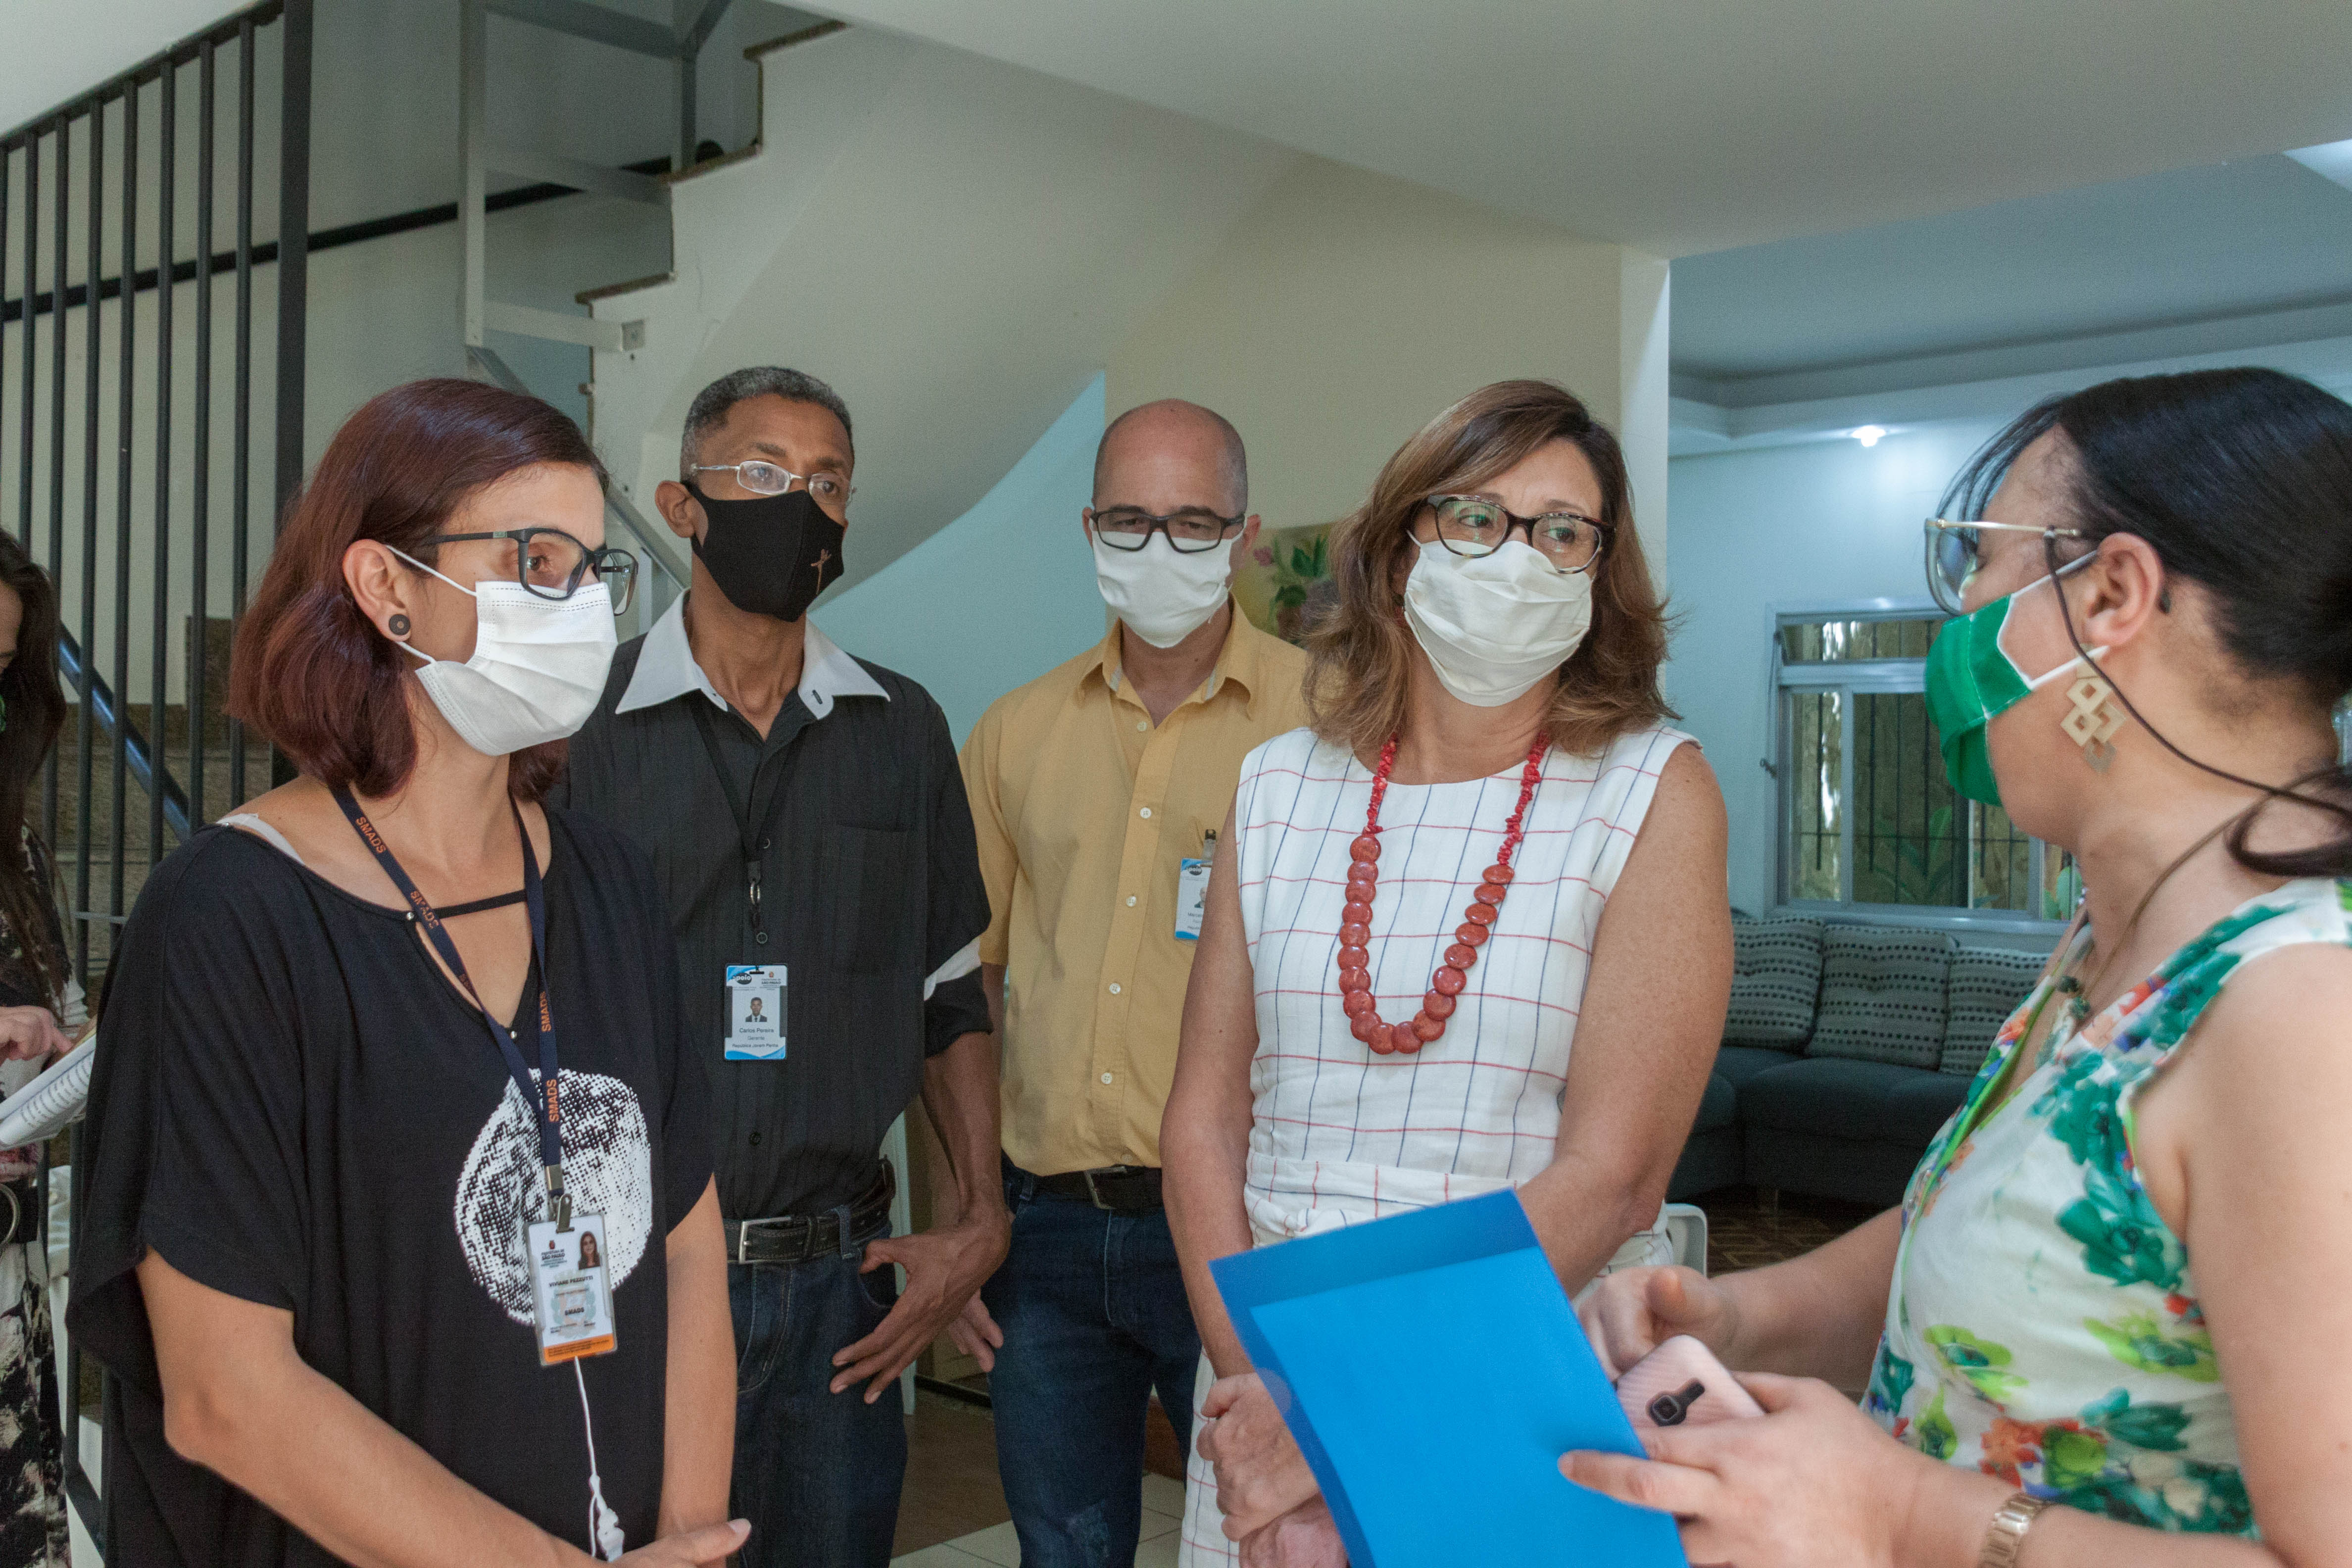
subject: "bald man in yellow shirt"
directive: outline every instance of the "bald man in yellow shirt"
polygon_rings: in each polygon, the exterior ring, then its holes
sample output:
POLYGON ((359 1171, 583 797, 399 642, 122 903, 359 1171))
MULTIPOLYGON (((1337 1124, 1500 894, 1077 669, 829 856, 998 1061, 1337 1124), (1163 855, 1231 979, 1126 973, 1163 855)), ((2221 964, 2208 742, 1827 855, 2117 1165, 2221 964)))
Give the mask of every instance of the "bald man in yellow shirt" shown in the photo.
POLYGON ((1233 604, 1229 585, 1261 529, 1247 509, 1246 457, 1238 432, 1211 410, 1173 400, 1140 405, 1111 423, 1099 446, 1084 534, 1115 622, 1102 643, 992 704, 961 752, 992 917, 979 951, 1001 1045, 1006 1194, 1014 1217, 1010 1255, 957 1331, 968 1349, 989 1345, 1000 1471, 1026 1568, 1127 1568, 1138 1549, 1146 1401, 1155 1388, 1180 1437, 1189 1434, 1199 1344, 1160 1200, 1158 1132, 1176 1060, 1181 1014, 1217 832, 1232 802, 1244 756, 1264 741, 1306 723, 1303 653, 1254 627, 1233 604))

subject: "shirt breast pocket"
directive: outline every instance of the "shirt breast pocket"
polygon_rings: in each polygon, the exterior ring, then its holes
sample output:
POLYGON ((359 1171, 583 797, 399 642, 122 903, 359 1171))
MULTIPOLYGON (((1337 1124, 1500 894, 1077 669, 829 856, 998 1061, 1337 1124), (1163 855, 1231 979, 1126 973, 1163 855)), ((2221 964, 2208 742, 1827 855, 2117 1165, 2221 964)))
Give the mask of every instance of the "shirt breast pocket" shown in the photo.
POLYGON ((819 858, 820 903, 825 921, 824 939, 836 969, 847 973, 878 973, 904 966, 908 953, 919 949, 928 904, 910 875, 914 834, 909 830, 842 826, 833 829, 819 858))

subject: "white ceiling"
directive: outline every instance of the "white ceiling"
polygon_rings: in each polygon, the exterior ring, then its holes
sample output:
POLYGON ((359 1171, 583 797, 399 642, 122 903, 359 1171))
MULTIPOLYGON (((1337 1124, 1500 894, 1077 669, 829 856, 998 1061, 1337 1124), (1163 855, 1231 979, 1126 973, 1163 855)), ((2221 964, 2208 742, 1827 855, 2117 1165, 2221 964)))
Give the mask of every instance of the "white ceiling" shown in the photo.
POLYGON ((1948 421, 1999 421, 2038 397, 2108 377, 2244 363, 2265 364, 2352 391, 2352 190, 2330 175, 2352 174, 2352 148, 2326 146, 2159 174, 1934 216, 1686 258, 1675 264, 1672 344, 1675 455, 1841 437, 1864 425, 1903 429, 1948 421))
POLYGON ((251 0, 0 0, 0 30, 14 40, 36 40, 38 46, 10 49, 0 70, 0 132, 11 130, 63 100, 112 77, 247 4, 251 0))
POLYGON ((2352 193, 2284 155, 2180 170, 1930 217, 1688 258, 1675 264, 1671 352, 1676 375, 1715 383, 1715 402, 1747 403, 1780 395, 1772 383, 1890 362, 2200 322, 2352 306, 2352 193))
POLYGON ((2301 0, 826 0, 813 8, 1010 61, 1670 257, 1877 224, 2352 137, 2352 5, 2301 0))

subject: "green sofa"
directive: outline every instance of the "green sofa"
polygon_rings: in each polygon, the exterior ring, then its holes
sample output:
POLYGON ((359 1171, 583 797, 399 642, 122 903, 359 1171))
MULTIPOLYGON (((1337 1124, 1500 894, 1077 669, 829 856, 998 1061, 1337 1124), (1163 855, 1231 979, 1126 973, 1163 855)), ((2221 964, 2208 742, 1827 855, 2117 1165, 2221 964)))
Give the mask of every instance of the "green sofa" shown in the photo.
POLYGON ((1717 1188, 1745 1184, 1880 1205, 1896 1204, 1928 1142, 1960 1103, 2000 1024, 2030 990, 2045 961, 2044 953, 1962 944, 1946 932, 1923 928, 1827 922, 1809 915, 1781 914, 1759 919, 1735 915, 1735 989, 1715 1068, 1668 1194, 1677 1201, 1717 1188))

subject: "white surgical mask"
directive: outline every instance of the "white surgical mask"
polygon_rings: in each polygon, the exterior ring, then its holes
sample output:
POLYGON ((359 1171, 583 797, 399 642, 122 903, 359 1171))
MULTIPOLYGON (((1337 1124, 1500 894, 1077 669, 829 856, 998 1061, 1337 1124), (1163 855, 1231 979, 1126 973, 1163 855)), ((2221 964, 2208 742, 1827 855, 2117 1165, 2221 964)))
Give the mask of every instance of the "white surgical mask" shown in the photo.
POLYGON ((1587 573, 1560 571, 1528 543, 1512 537, 1491 554, 1475 558, 1459 555, 1434 540, 1423 542, 1405 587, 1405 615, 1410 627, 1445 689, 1466 704, 1498 707, 1521 696, 1559 668, 1582 642, 1591 622, 1591 581, 1587 573))
POLYGON ((1232 542, 1223 542, 1210 551, 1178 552, 1163 535, 1153 535, 1139 551, 1122 551, 1093 540, 1098 587, 1108 606, 1135 634, 1155 647, 1171 647, 1207 622, 1225 602, 1232 566, 1232 542))
POLYGON ((465 663, 435 659, 404 641, 398 645, 423 662, 417 679, 442 715, 465 742, 486 755, 501 756, 572 735, 584 724, 600 701, 617 641, 608 591, 601 582, 582 584, 568 600, 555 601, 533 594, 520 583, 486 581, 470 589, 396 550, 396 554, 476 599, 478 626, 475 650, 465 663))

